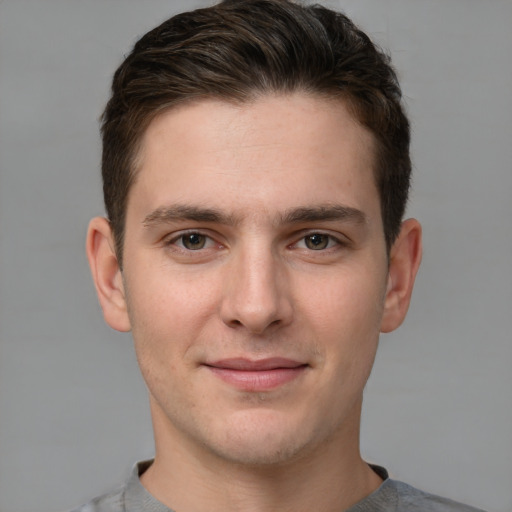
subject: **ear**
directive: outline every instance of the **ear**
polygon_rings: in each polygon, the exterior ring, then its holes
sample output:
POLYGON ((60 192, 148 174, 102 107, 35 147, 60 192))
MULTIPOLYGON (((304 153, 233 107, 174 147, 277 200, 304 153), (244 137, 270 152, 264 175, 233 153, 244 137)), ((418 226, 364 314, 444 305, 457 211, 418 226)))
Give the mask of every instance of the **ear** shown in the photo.
POLYGON ((405 318, 410 302, 415 279, 421 260, 422 253, 421 226, 416 219, 408 219, 402 223, 401 230, 390 252, 390 257, 387 287, 384 304, 384 310, 381 325, 381 333, 391 332, 399 327, 405 318))
POLYGON ((86 252, 96 290, 106 323, 115 330, 126 332, 131 329, 127 308, 125 293, 121 270, 115 253, 113 236, 109 221, 102 217, 95 217, 89 224, 86 243, 86 252))

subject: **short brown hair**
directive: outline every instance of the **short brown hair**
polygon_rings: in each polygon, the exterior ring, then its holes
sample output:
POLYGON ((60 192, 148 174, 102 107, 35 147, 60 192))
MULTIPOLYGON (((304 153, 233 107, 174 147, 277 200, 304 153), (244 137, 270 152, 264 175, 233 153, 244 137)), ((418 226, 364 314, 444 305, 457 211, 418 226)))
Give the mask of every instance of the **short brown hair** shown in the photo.
POLYGON ((389 58, 346 16, 318 5, 303 6, 288 0, 226 0, 214 6, 176 15, 143 36, 114 74, 111 95, 102 117, 103 148, 102 167, 104 198, 107 213, 114 235, 117 256, 121 265, 128 194, 136 175, 136 159, 143 134, 151 121, 160 113, 178 104, 208 97, 243 103, 262 94, 304 92, 344 100, 360 123, 372 132, 376 141, 375 177, 380 199, 385 238, 389 250, 399 231, 408 196, 411 168, 409 153, 409 124, 401 104, 401 91, 389 58))

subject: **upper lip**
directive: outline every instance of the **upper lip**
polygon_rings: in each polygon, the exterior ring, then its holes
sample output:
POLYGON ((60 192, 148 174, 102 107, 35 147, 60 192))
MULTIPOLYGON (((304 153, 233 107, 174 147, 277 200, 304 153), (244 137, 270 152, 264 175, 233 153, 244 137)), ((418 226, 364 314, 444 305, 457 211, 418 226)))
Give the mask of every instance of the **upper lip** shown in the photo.
POLYGON ((272 370, 282 368, 290 369, 299 367, 306 366, 306 363, 286 358, 277 357, 254 360, 243 358, 231 358, 205 363, 206 366, 222 369, 244 371, 259 371, 272 370))

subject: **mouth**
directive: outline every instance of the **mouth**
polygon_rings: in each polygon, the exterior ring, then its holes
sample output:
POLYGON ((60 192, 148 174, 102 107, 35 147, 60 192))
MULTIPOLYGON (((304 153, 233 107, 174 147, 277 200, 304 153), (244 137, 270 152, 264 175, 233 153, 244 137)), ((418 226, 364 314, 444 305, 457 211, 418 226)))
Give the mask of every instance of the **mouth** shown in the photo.
POLYGON ((256 392, 269 391, 289 383, 303 375, 309 365, 302 362, 284 358, 270 358, 258 360, 253 360, 242 358, 231 358, 204 364, 204 366, 216 376, 226 383, 240 390, 256 392))

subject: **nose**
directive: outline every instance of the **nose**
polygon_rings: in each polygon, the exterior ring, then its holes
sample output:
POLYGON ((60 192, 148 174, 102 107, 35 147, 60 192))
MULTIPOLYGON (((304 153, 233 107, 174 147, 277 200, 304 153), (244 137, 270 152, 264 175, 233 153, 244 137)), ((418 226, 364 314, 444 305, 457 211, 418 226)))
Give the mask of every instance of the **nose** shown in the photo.
POLYGON ((290 294, 290 283, 287 277, 283 262, 268 249, 251 247, 241 251, 233 257, 229 267, 225 270, 230 273, 224 282, 223 299, 221 306, 221 315, 224 323, 233 328, 244 328, 249 332, 255 334, 263 334, 271 330, 288 325, 292 321, 293 309, 290 294))

